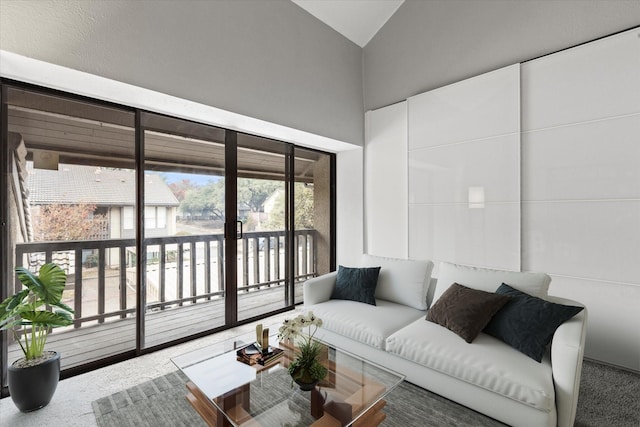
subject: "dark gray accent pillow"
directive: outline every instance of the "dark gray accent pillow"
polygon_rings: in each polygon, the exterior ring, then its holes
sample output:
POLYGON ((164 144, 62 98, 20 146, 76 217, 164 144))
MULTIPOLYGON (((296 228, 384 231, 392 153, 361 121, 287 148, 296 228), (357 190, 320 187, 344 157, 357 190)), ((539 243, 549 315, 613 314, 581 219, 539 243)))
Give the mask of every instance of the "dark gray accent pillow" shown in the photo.
POLYGON ((496 294, 507 295, 511 297, 510 301, 503 307, 496 314, 483 331, 499 339, 540 363, 550 342, 557 328, 563 323, 581 311, 583 307, 563 305, 544 300, 520 291, 504 283, 496 290, 496 294))
POLYGON ((352 300, 372 305, 376 305, 374 294, 377 284, 379 272, 381 267, 356 268, 344 267, 341 264, 338 269, 335 286, 330 299, 352 300))
POLYGON ((433 322, 445 327, 463 338, 467 343, 471 343, 478 335, 500 308, 509 301, 510 297, 480 290, 469 288, 460 284, 454 283, 448 288, 428 311, 426 320, 433 322))

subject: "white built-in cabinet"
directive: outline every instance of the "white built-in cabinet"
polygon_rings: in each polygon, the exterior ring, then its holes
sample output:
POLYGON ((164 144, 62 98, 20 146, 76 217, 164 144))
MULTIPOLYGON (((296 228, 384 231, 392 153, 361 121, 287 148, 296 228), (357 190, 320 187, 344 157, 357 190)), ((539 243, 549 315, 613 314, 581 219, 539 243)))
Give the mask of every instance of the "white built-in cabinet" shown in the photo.
POLYGON ((510 66, 409 98, 406 102, 367 113, 367 139, 365 143, 365 251, 382 255, 434 260, 436 264, 440 261, 520 271, 542 271, 552 275, 551 294, 578 300, 587 306, 589 314, 586 356, 640 372, 640 156, 640 29, 635 29, 520 64, 510 66))
POLYGON ((378 256, 404 258, 408 257, 408 230, 407 177, 407 102, 405 101, 377 110, 368 112, 365 118, 366 131, 365 135, 367 142, 364 160, 365 240, 365 252, 378 256))
POLYGON ((440 261, 453 261, 463 264, 519 271, 520 266, 520 67, 518 64, 408 98, 409 139, 408 143, 409 255, 413 258, 431 259, 436 263, 435 274, 440 261))
POLYGON ((575 299, 585 304, 589 311, 585 356, 640 371, 640 28, 521 64, 522 88, 522 269, 544 271, 552 275, 551 294, 575 299))

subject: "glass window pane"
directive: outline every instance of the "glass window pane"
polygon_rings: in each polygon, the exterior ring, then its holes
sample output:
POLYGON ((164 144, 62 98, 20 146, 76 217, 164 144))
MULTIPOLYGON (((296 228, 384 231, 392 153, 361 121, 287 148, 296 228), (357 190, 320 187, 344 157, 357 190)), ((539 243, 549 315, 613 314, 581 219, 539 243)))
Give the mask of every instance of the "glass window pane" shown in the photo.
POLYGON ((167 226, 166 217, 167 208, 162 206, 160 206, 156 208, 157 220, 157 228, 163 229, 167 226))
MULTIPOLYGON (((11 213, 8 218, 10 232, 9 245, 13 252, 9 257, 16 266, 24 266, 36 273, 45 262, 55 262, 67 273, 67 280, 61 301, 75 310, 73 325, 52 329, 46 345, 62 353, 61 366, 64 370, 135 349, 135 294, 135 241, 129 238, 136 233, 132 215, 127 222, 123 214, 125 206, 134 211, 136 194, 134 113, 129 111, 14 87, 7 87, 8 135, 10 157, 4 159, 11 174, 3 183, 9 187, 11 213)), ((21 355, 20 349, 10 333, 9 338, 9 363, 21 355)), ((13 293, 22 286, 18 281, 6 284, 8 293, 13 293)))
POLYGON ((294 151, 294 178, 295 182, 294 187, 295 243, 296 247, 294 251, 295 261, 294 265, 295 275, 295 303, 302 303, 302 284, 308 278, 328 273, 331 269, 331 212, 332 208, 331 185, 331 156, 328 154, 296 147, 294 151))
POLYGON ((130 230, 134 229, 135 219, 135 213, 133 207, 128 206, 123 208, 123 229, 126 230, 130 230))
POLYGON ((225 325, 224 247, 225 157, 225 131, 214 127, 158 115, 145 113, 142 117, 145 154, 145 187, 144 194, 146 262, 145 266, 146 306, 144 348, 179 339, 225 325))
POLYGON ((243 236, 238 242, 238 319, 242 320, 266 314, 272 311, 291 305, 289 295, 285 246, 287 233, 285 204, 286 200, 287 144, 281 142, 244 134, 238 134, 238 152, 237 207, 238 220, 242 222, 243 236))
POLYGON ((156 227, 156 208, 153 206, 145 206, 144 211, 145 229, 155 229, 156 227))

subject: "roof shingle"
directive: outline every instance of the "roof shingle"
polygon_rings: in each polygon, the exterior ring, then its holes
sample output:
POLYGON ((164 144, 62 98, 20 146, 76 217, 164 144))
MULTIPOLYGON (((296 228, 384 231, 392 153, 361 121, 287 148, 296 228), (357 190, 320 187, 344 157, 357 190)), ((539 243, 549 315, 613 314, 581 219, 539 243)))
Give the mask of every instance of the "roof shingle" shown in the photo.
MULTIPOLYGON (((58 171, 39 169, 35 169, 29 161, 27 182, 30 201, 32 205, 86 203, 101 206, 134 206, 136 197, 135 176, 135 171, 131 170, 101 168, 101 167, 60 164, 58 171)), ((159 206, 178 206, 179 202, 161 176, 157 174, 145 174, 145 204, 159 206)))

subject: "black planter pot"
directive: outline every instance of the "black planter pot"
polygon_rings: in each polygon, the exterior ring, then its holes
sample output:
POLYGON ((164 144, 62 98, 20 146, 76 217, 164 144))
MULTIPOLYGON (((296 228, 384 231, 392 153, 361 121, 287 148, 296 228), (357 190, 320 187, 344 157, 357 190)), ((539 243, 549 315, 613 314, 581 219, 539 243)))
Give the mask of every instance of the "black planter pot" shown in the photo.
POLYGON ((301 380, 295 379, 297 380, 294 380, 299 387, 302 391, 309 391, 313 389, 320 381, 321 380, 314 380, 311 382, 305 382, 301 380))
POLYGON ((53 357, 38 365, 23 368, 8 366, 8 386, 11 397, 17 408, 22 412, 30 412, 41 408, 47 405, 51 400, 54 394, 58 384, 60 375, 60 354, 56 352, 50 352, 55 353, 53 357))

